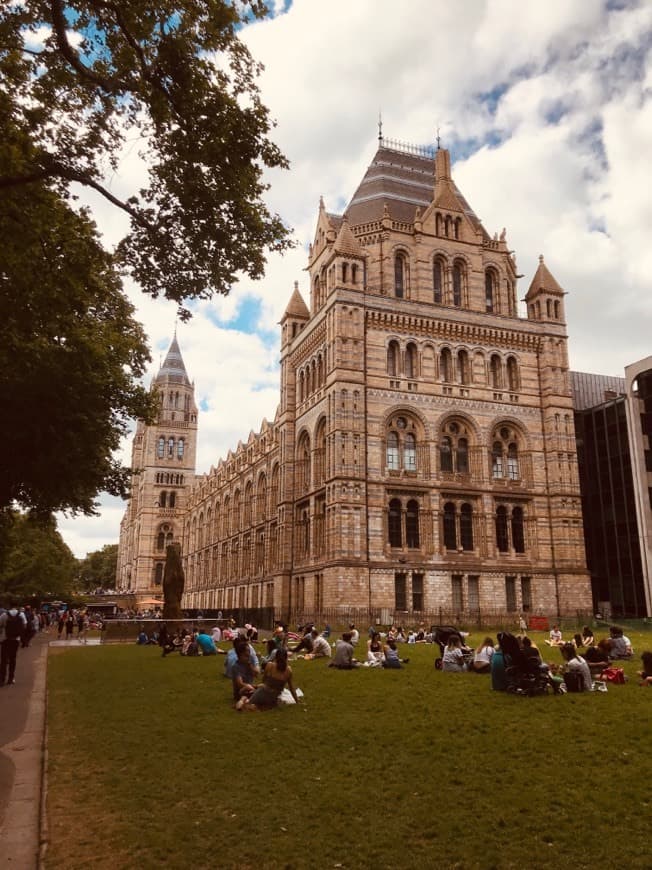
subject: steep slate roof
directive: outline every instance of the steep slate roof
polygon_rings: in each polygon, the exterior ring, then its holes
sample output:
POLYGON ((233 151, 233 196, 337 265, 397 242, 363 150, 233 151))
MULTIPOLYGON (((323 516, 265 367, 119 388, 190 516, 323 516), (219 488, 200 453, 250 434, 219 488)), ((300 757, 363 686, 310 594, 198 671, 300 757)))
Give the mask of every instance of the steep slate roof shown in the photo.
MULTIPOLYGON (((346 210, 346 214, 351 226, 382 219, 384 204, 388 204, 390 216, 396 220, 413 223, 417 206, 423 212, 432 203, 435 191, 435 163, 434 156, 395 149, 382 142, 346 210)), ((453 197, 446 193, 446 207, 462 211, 471 221, 476 229, 481 229, 485 238, 489 238, 477 217, 454 183, 449 181, 449 190, 453 197)))
POLYGON ((548 269, 544 262, 543 255, 540 255, 538 268, 533 278, 525 298, 527 300, 541 291, 565 296, 565 292, 561 287, 548 269))
POLYGON ((175 335, 173 339, 164 361, 156 377, 156 381, 162 380, 168 376, 172 376, 176 379, 180 378, 182 383, 190 385, 190 381, 185 367, 178 343, 175 335))

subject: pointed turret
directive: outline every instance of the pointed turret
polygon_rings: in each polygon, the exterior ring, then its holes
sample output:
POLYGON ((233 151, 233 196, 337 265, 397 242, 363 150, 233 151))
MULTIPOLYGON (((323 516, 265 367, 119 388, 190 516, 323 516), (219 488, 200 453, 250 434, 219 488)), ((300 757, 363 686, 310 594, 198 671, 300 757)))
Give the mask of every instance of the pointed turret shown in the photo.
POLYGON ((280 321, 282 329, 282 344, 287 345, 298 333, 304 326, 310 317, 310 313, 302 296, 298 288, 298 282, 295 281, 293 294, 280 321))
POLYGON ((363 256, 361 247, 350 228, 347 216, 344 215, 333 249, 336 254, 347 256, 355 256, 359 257, 363 256))
POLYGON ((563 302, 564 291, 545 264, 543 255, 540 255, 538 267, 525 297, 528 307, 528 319, 544 320, 565 321, 563 302))

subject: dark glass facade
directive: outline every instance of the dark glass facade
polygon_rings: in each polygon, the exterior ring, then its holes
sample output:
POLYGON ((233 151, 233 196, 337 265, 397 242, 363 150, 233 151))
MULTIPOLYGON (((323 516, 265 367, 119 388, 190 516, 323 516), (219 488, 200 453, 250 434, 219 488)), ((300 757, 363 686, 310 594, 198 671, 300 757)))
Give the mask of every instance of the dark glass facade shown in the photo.
POLYGON ((627 426, 625 396, 620 396, 599 405, 575 411, 575 421, 587 562, 592 580, 594 607, 598 608, 600 602, 610 602, 612 616, 642 617, 646 615, 646 605, 627 426))

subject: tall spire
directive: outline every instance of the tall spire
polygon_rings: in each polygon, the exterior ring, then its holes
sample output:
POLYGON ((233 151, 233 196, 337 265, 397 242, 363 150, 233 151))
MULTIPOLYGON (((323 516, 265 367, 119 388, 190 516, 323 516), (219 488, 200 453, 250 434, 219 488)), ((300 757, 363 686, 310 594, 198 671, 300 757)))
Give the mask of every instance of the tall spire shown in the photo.
POLYGON ((176 378, 180 378, 183 383, 190 385, 190 381, 185 367, 179 346, 176 335, 176 325, 174 336, 164 361, 156 377, 157 382, 169 376, 173 376, 176 378))

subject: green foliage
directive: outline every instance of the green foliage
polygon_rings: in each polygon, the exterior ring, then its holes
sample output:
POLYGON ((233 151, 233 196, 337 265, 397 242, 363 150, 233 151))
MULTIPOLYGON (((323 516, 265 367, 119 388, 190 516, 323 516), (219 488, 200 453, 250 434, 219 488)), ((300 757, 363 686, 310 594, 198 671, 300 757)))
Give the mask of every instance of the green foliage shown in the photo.
MULTIPOLYGON (((623 663, 631 681, 602 693, 527 698, 491 692, 489 677, 435 671, 435 647, 425 644, 402 648, 412 661, 403 670, 335 672, 320 661, 294 663, 295 682, 306 694, 302 705, 259 714, 236 713, 231 707, 231 685, 222 677, 223 657, 184 658, 133 644, 51 653, 49 665, 49 866, 64 866, 74 836, 79 867, 184 867, 190 854, 226 868, 388 867, 407 862, 414 866, 467 869, 548 868, 561 855, 565 864, 583 870, 613 863, 632 868, 648 866, 650 797, 649 715, 652 691, 638 686, 634 675, 640 661, 623 663), (616 823, 605 829, 605 796, 614 794, 614 782, 623 786, 616 823), (84 704, 76 705, 80 685, 84 687, 84 704), (92 746, 79 766, 80 751, 92 746)), ((652 646, 652 635, 630 634, 637 652, 652 646)), ((544 655, 559 663, 560 651, 545 649, 544 655)))
POLYGON ((105 545, 102 549, 88 553, 79 565, 78 582, 77 587, 79 591, 91 592, 98 588, 110 589, 114 587, 117 568, 118 544, 112 545, 105 545))
POLYGON ((73 211, 58 194, 41 185, 3 190, 0 208, 0 284, 0 405, 3 409, 0 431, 4 453, 0 465, 0 510, 15 503, 48 514, 59 509, 93 514, 95 496, 103 489, 115 495, 126 495, 130 472, 112 457, 132 417, 152 417, 155 399, 136 381, 144 372, 149 355, 142 327, 133 318, 133 307, 125 296, 111 256, 100 246, 94 226, 86 214, 73 211))
POLYGON ((236 34, 246 20, 267 15, 264 3, 221 0, 136 0, 128 3, 87 0, 37 0, 28 4, 3 4, 0 15, 0 188, 26 187, 45 182, 64 193, 76 182, 95 190, 130 216, 131 229, 118 248, 120 260, 147 293, 181 302, 191 298, 209 298, 213 292, 227 292, 239 272, 257 278, 262 277, 266 250, 284 250, 289 244, 287 227, 264 206, 264 168, 287 167, 286 159, 268 137, 272 124, 255 82, 260 69, 236 34), (149 170, 149 180, 139 189, 141 179, 122 200, 104 186, 106 171, 117 171, 126 144, 136 141, 149 170), (50 33, 42 45, 34 47, 34 33, 40 29, 50 33))
POLYGON ((58 531, 54 517, 43 517, 33 513, 23 514, 13 511, 5 511, 4 518, 7 528, 4 540, 3 564, 0 570, 0 601, 22 603, 32 598, 68 600, 77 574, 77 561, 58 531))

